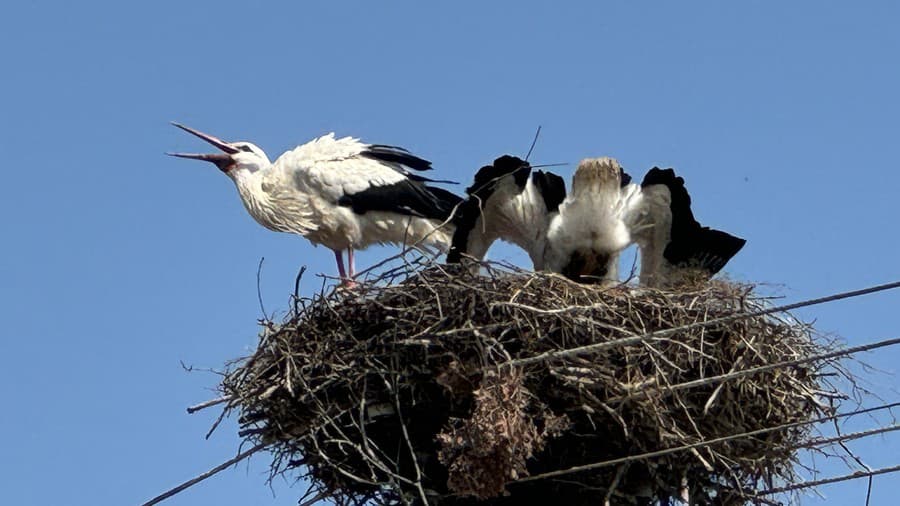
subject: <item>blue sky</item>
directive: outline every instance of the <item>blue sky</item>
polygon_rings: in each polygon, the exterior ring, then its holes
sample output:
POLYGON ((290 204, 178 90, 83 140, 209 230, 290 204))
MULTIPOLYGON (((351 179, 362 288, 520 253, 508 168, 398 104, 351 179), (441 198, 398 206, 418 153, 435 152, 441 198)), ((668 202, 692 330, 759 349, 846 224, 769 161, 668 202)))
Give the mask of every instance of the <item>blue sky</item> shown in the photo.
MULTIPOLYGON (((252 350, 257 330, 256 268, 265 256, 261 289, 268 311, 284 310, 299 265, 333 275, 333 256, 300 238, 265 231, 244 212, 231 182, 212 166, 165 157, 162 152, 200 150, 200 142, 168 125, 173 119, 231 140, 253 140, 272 156, 330 130, 375 142, 402 145, 435 162, 436 174, 466 182, 478 167, 503 153, 524 154, 538 125, 544 130, 532 158, 536 163, 575 162, 586 156, 614 156, 637 177, 652 165, 673 166, 686 177, 700 221, 749 239, 746 247, 727 269, 734 279, 772 283, 790 301, 900 279, 896 258, 900 144, 900 32, 895 28, 900 9, 894 2, 689 2, 419 2, 249 3, 221 0, 214 2, 22 2, 6 5, 0 21, 0 135, 5 191, 0 203, 0 309, 4 363, 0 371, 0 432, 5 438, 0 478, 3 504, 136 504, 232 456, 238 443, 234 423, 225 423, 209 441, 202 439, 217 413, 185 414, 184 407, 214 396, 215 375, 184 371, 179 362, 213 368, 252 350)), ((170 500, 168 504, 293 505, 303 489, 280 482, 265 486, 266 457, 254 458, 170 500)), ((799 314, 854 344, 896 336, 900 293, 888 293, 803 310, 799 314)), ((897 436, 853 445, 872 466, 898 463, 897 436)), ((822 488, 827 500, 807 498, 809 504, 862 504, 864 482, 822 488)), ((872 504, 890 504, 900 491, 900 476, 877 477, 872 504)), ((871 386, 887 400, 897 400, 896 375, 870 372, 871 386)), ((861 358, 892 373, 900 350, 888 349, 861 358)), ((383 249, 360 254, 360 269, 386 255, 383 249)), ((496 248, 492 258, 525 259, 509 248, 496 248)))

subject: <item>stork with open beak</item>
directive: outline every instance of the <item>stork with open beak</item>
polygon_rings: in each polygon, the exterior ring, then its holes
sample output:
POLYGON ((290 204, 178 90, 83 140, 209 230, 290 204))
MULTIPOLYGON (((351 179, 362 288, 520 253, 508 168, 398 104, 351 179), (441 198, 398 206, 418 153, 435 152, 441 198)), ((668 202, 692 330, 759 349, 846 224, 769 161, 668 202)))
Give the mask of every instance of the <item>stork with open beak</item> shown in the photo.
POLYGON ((355 272, 353 251, 378 243, 390 243, 445 250, 449 247, 453 233, 453 226, 447 222, 461 198, 452 193, 426 183, 449 183, 423 177, 408 170, 431 170, 431 163, 399 147, 364 143, 352 137, 336 138, 332 132, 286 152, 272 163, 263 150, 249 142, 229 142, 177 123, 173 125, 215 146, 222 153, 167 153, 172 156, 211 162, 233 180, 246 209, 257 222, 271 230, 302 235, 315 245, 322 244, 333 250, 340 276, 345 284, 351 284, 355 272), (345 269, 342 252, 347 252, 349 269, 345 269))

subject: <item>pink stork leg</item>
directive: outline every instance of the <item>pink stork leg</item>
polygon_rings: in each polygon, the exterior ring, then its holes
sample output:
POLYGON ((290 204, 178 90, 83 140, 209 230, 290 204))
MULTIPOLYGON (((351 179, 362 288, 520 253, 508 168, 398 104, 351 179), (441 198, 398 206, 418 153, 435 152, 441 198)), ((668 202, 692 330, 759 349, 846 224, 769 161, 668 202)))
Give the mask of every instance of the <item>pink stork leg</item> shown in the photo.
POLYGON ((334 252, 339 274, 340 277, 343 283, 347 278, 342 256, 342 251, 338 250, 333 250, 334 252))
POLYGON ((348 253, 349 273, 349 277, 352 279, 355 275, 354 252, 353 247, 348 247, 348 253))
POLYGON ((342 251, 338 250, 332 250, 334 251, 342 286, 346 288, 352 288, 356 285, 352 278, 353 274, 354 266, 353 254, 352 249, 348 249, 348 257, 350 270, 349 271, 349 277, 347 272, 345 269, 342 256, 342 251))

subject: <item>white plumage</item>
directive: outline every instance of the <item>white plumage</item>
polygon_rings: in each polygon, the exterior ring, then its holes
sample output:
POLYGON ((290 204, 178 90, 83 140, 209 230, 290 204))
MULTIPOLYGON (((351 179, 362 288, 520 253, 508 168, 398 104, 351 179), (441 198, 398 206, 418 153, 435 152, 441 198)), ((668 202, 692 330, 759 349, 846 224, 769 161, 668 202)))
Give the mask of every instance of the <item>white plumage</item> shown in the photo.
POLYGON ((506 155, 496 159, 492 165, 482 167, 475 176, 473 185, 467 189, 468 198, 461 206, 455 219, 456 229, 448 262, 458 262, 463 254, 479 260, 483 259, 491 246, 497 239, 517 245, 528 253, 535 270, 543 269, 546 244, 546 237, 550 222, 565 194, 565 183, 559 176, 541 171, 533 171, 528 163, 516 157, 506 155))
POLYGON ((639 190, 632 184, 622 188, 621 181, 621 168, 616 160, 606 157, 582 160, 574 174, 571 191, 560 206, 558 215, 553 218, 547 234, 548 249, 545 260, 545 267, 554 272, 559 272, 573 279, 618 281, 618 257, 620 252, 630 244, 631 240, 626 218, 630 210, 638 205, 641 197, 639 190))
POLYGON ((563 179, 553 174, 532 170, 528 163, 518 158, 506 155, 479 170, 455 219, 456 230, 447 262, 459 262, 464 254, 482 260, 494 241, 500 239, 521 247, 529 254, 535 269, 556 272, 578 281, 618 282, 618 260, 621 250, 636 242, 641 252, 640 284, 653 287, 669 287, 685 281, 714 275, 740 250, 745 241, 724 232, 703 227, 693 218, 689 197, 682 178, 676 176, 672 169, 651 168, 640 185, 632 184, 616 160, 609 158, 586 159, 580 163, 573 177, 572 190, 567 196, 563 179))
POLYGON ((405 169, 428 170, 431 164, 398 147, 366 144, 350 137, 336 139, 333 133, 323 136, 284 153, 273 164, 259 147, 247 142, 229 143, 199 131, 174 124, 223 150, 223 154, 198 154, 172 153, 176 156, 213 162, 234 181, 246 210, 262 225, 271 230, 302 235, 315 244, 321 244, 333 250, 341 277, 347 282, 354 274, 353 250, 379 243, 431 246, 448 249, 452 235, 452 226, 443 225, 460 199, 452 193, 424 184, 432 180, 411 173, 405 169), (344 269, 342 253, 348 251, 349 270, 344 269))
POLYGON ((630 209, 639 206, 641 195, 637 184, 621 188, 621 169, 615 160, 608 158, 583 160, 574 174, 572 190, 567 197, 564 180, 555 174, 532 170, 526 161, 508 155, 499 158, 491 165, 479 170, 456 219, 456 230, 448 262, 458 262, 463 254, 481 259, 495 240, 500 239, 517 245, 528 253, 536 270, 546 270, 559 273, 578 281, 603 281, 616 279, 618 255, 631 241, 626 219, 630 209))
POLYGON ((642 196, 640 204, 631 209, 626 219, 633 242, 637 244, 640 252, 640 268, 639 281, 641 285, 654 287, 666 284, 664 280, 670 277, 668 270, 668 264, 664 257, 664 251, 671 237, 672 218, 670 209, 671 201, 670 193, 666 187, 661 185, 653 185, 646 188, 639 188, 642 196))

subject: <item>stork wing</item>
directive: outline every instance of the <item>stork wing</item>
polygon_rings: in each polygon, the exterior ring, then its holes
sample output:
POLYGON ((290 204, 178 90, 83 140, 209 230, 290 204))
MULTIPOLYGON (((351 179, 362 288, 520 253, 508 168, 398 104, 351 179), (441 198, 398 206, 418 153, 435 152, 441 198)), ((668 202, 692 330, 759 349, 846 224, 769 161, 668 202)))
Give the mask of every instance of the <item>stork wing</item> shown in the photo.
POLYGON ((620 184, 622 188, 626 187, 627 185, 631 184, 632 179, 631 175, 624 171, 624 168, 620 167, 620 184))
POLYGON ((398 164, 416 170, 421 171, 432 170, 431 162, 414 155, 404 148, 396 146, 377 144, 373 144, 367 146, 360 154, 377 160, 393 164, 398 164))
POLYGON ((407 170, 406 167, 419 171, 432 170, 431 162, 416 156, 403 148, 395 146, 383 145, 370 145, 360 153, 360 155, 380 162, 401 174, 414 181, 420 182, 450 184, 458 184, 457 182, 449 180, 441 180, 433 179, 413 173, 407 170))
POLYGON ((484 257, 493 242, 499 239, 515 244, 525 249, 536 264, 540 263, 538 255, 542 254, 544 237, 551 213, 556 211, 565 196, 565 184, 562 178, 552 173, 532 170, 528 163, 516 157, 505 155, 496 159, 492 165, 482 167, 476 174, 472 185, 467 189, 468 197, 461 205, 455 221, 456 229, 447 259, 449 263, 458 263, 464 253, 480 259, 484 257))
POLYGON ((544 204, 548 212, 557 212, 560 204, 564 201, 566 194, 565 182, 563 178, 553 173, 536 170, 532 175, 532 180, 543 197, 544 204))
POLYGON ((692 233, 689 240, 673 241, 669 243, 664 252, 665 258, 674 265, 681 267, 697 268, 705 270, 712 276, 721 270, 731 258, 739 252, 745 244, 746 240, 732 235, 725 232, 707 227, 700 227, 692 233))
POLYGON ((654 166, 645 176, 640 186, 645 187, 661 184, 668 188, 670 196, 670 205, 672 216, 672 240, 676 241, 689 237, 692 232, 700 228, 700 224, 695 219, 691 209, 691 200, 682 177, 676 175, 673 169, 669 168, 664 170, 654 166))
POLYGON ((694 217, 691 208, 691 200, 682 177, 677 176, 672 168, 664 170, 654 167, 647 173, 641 185, 645 188, 656 185, 663 185, 670 191, 671 233, 669 242, 663 253, 666 260, 674 266, 698 268, 708 271, 710 276, 720 271, 731 258, 739 252, 747 241, 722 231, 702 226, 694 217))
MULTIPOLYGON (((446 220, 461 198, 449 192, 425 185, 423 177, 410 175, 399 163, 382 161, 379 157, 387 153, 403 154, 401 148, 387 148, 375 150, 376 156, 363 155, 369 147, 352 138, 333 139, 333 135, 327 135, 282 155, 275 163, 283 177, 291 178, 299 190, 318 197, 330 203, 352 208, 355 213, 362 214, 371 211, 383 211, 442 220, 446 220)), ((402 160, 418 165, 429 163, 407 154, 402 160)))
POLYGON ((337 204, 344 206, 351 207, 356 214, 363 214, 370 211, 383 211, 444 221, 450 217, 455 207, 463 198, 440 188, 431 187, 419 182, 406 179, 386 185, 373 185, 362 191, 345 195, 339 198, 337 204))

